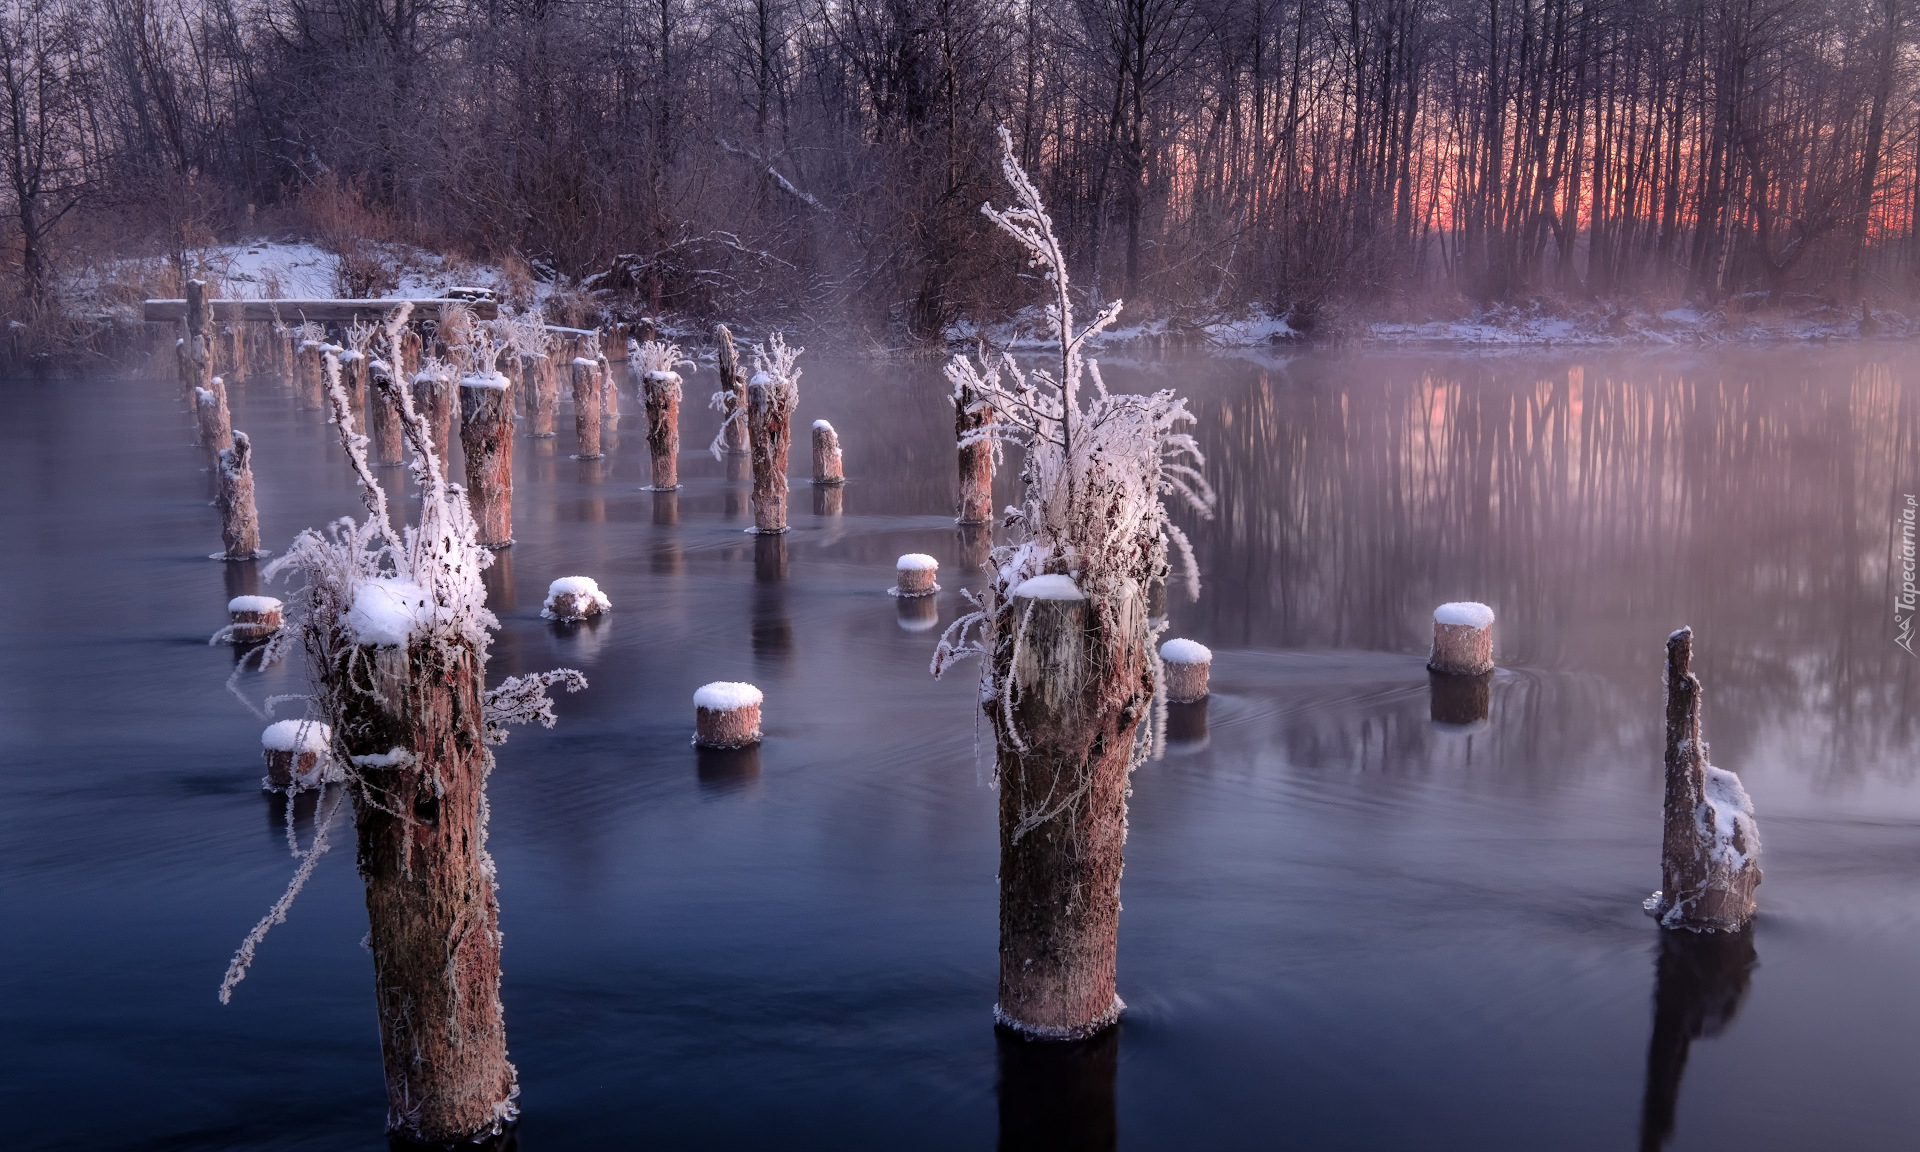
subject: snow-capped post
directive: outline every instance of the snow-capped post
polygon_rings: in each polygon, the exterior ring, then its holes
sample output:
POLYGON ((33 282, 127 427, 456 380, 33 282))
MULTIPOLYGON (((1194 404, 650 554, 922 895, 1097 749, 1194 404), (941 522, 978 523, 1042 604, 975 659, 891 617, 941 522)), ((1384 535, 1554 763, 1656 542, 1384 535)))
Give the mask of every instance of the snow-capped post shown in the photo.
POLYGON ((326 724, 311 720, 283 720, 271 724, 263 731, 261 739, 266 772, 263 788, 278 791, 296 790, 317 786, 326 781, 331 731, 326 724))
POLYGON ((216 467, 216 505, 221 515, 224 551, 218 558, 233 561, 251 560, 262 555, 252 473, 250 441, 244 432, 230 432, 230 447, 219 452, 216 467))
POLYGON ((988 434, 1023 447, 1022 502, 1004 517, 1011 540, 992 553, 993 576, 973 602, 978 608, 947 628, 933 656, 935 676, 962 654, 982 656, 981 700, 995 733, 1000 825, 1000 931, 997 1023, 1035 1039, 1068 1040, 1090 1036, 1113 1024, 1124 1007, 1114 988, 1119 894, 1129 772, 1146 756, 1157 666, 1151 651, 1160 626, 1147 622, 1146 589, 1178 553, 1191 591, 1198 591, 1192 552, 1165 505, 1173 497, 1208 516, 1213 500, 1195 439, 1179 430, 1193 419, 1171 390, 1142 396, 1109 394, 1096 364, 1081 357, 1086 342, 1118 317, 1117 300, 1084 329, 1076 328, 1066 262, 1038 191, 1015 158, 1010 134, 1001 129, 1002 167, 1017 202, 1006 210, 982 207, 989 219, 1019 242, 1048 283, 1047 315, 1061 351, 1056 367, 1028 374, 1010 357, 951 360, 945 371, 955 387, 992 405, 988 434))
POLYGON ((570 362, 572 396, 574 401, 577 444, 576 458, 584 460, 601 458, 601 444, 602 403, 600 390, 602 385, 597 359, 577 354, 570 362))
POLYGON ((896 586, 891 591, 894 596, 907 598, 930 597, 940 589, 936 581, 939 562, 933 557, 919 552, 900 556, 896 562, 896 586))
MULTIPOLYGON (((365 887, 391 1136, 436 1146, 471 1142, 503 1131, 518 1115, 516 1074, 507 1057, 499 992, 501 935, 492 861, 486 850, 485 782, 508 723, 554 722, 549 686, 585 687, 580 673, 566 669, 509 679, 486 691, 483 677, 496 618, 486 608, 482 573, 494 556, 478 544, 467 503, 446 479, 431 430, 405 388, 394 388, 420 489, 418 522, 403 531, 394 527, 333 364, 328 365, 325 394, 368 515, 304 531, 264 575, 293 571, 305 578, 291 600, 299 623, 278 633, 263 650, 263 664, 298 650, 308 659, 312 718, 330 726, 330 759, 352 791, 358 865, 365 887)), ((269 927, 278 922, 328 846, 324 817, 287 891, 242 943, 221 987, 221 1000, 228 1001, 269 927)), ((397 360, 396 338, 411 309, 403 304, 382 325, 383 352, 397 360)))
POLYGON ((360 427, 367 427, 366 421, 369 368, 370 363, 366 351, 373 329, 364 323, 354 322, 345 329, 343 337, 346 342, 344 349, 338 354, 344 386, 347 392, 349 408, 360 427))
POLYGON ((993 520, 992 485, 996 444, 991 429, 993 409, 990 401, 976 392, 968 382, 960 381, 955 384, 953 395, 955 417, 959 481, 958 522, 962 524, 987 524, 993 520))
POLYGON ((369 416, 370 445, 372 449, 372 463, 381 466, 394 466, 402 463, 404 452, 400 413, 392 397, 397 369, 385 359, 369 360, 370 397, 369 416))
POLYGON ((695 745, 707 748, 739 748, 761 741, 760 714, 763 697, 761 691, 751 684, 734 682, 713 682, 703 686, 695 693, 696 721, 695 745))
POLYGON ((1159 653, 1165 673, 1166 699, 1171 703, 1193 703, 1204 699, 1210 694, 1209 679, 1212 653, 1206 646, 1184 638, 1167 640, 1161 647, 1159 653))
POLYGON ((827 420, 816 420, 812 427, 813 485, 818 486, 838 486, 844 483, 842 452, 836 432, 827 420))
POLYGON ((231 598, 228 605, 230 624, 215 638, 238 644, 255 643, 269 638, 283 626, 284 605, 279 599, 260 595, 243 595, 231 598))
POLYGON ((611 603, 592 578, 581 576, 570 576, 557 579, 550 583, 548 596, 543 605, 542 617, 565 623, 577 622, 610 610, 611 603))
POLYGON ((483 547, 498 550, 512 545, 512 475, 513 413, 508 378, 489 369, 491 356, 485 362, 460 380, 461 437, 466 469, 466 493, 476 526, 476 541, 483 547))
POLYGON ((766 344, 754 346, 755 373, 747 387, 747 414, 753 471, 752 501, 755 533, 783 533, 787 530, 788 464, 792 414, 797 404, 799 371, 794 362, 805 349, 789 347, 780 332, 773 333, 766 344))
POLYGON ((650 340, 638 345, 629 366, 637 376, 647 418, 653 492, 678 489, 677 460, 679 449, 679 408, 683 393, 682 378, 677 369, 684 367, 692 373, 695 364, 684 356, 675 344, 650 340))
POLYGON ((1685 626, 1668 636, 1666 651, 1665 775, 1662 887, 1642 904, 1665 928, 1735 932, 1749 925, 1755 909, 1753 890, 1762 879, 1758 861, 1760 844, 1751 801, 1736 774, 1712 766, 1702 729, 1700 680, 1690 672, 1693 630, 1685 626))
POLYGON ((209 470, 217 470, 221 453, 229 443, 231 428, 223 377, 213 376, 208 387, 195 388, 194 396, 198 437, 206 454, 209 470))
POLYGON ((453 390, 446 365, 436 358, 428 356, 411 379, 412 405, 430 432, 433 450, 442 467, 446 467, 454 412, 453 390))
POLYGON ((1435 672, 1453 675, 1477 675, 1493 671, 1492 628, 1495 619, 1493 609, 1476 602, 1451 602, 1439 606, 1433 613, 1434 626, 1433 643, 1428 667, 1435 672))
POLYGON ((750 450, 747 417, 746 377, 741 371, 737 352, 729 329, 724 325, 717 325, 715 332, 717 351, 717 371, 720 387, 710 398, 710 407, 724 417, 710 449, 716 459, 726 455, 747 455, 750 450))

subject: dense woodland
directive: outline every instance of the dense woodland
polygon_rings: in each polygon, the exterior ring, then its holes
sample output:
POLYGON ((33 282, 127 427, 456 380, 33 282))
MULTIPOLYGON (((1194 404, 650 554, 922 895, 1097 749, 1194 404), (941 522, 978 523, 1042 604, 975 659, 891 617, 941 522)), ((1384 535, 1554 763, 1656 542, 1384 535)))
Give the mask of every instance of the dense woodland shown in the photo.
POLYGON ((1867 302, 1908 297, 1920 266, 1914 0, 4 0, 0 24, 5 273, 14 314, 57 308, 69 270, 111 252, 167 255, 233 236, 304 232, 342 254, 344 288, 381 289, 388 243, 412 243, 623 293, 634 306, 703 317, 749 309, 790 322, 833 318, 920 336, 1030 296, 978 210, 1000 188, 993 129, 1008 126, 1077 260, 1076 283, 1097 298, 1125 297, 1150 313, 1195 318, 1261 305, 1305 325, 1333 316, 1512 301, 1783 299, 1801 291, 1867 302))

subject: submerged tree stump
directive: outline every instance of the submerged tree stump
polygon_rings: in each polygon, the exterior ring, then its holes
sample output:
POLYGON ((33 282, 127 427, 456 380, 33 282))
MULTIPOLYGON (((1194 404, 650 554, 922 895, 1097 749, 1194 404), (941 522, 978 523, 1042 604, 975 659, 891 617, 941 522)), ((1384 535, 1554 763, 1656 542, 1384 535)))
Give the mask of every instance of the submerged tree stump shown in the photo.
POLYGON ((308 339, 300 341, 295 356, 295 378, 297 405, 302 410, 325 408, 323 370, 322 365, 324 344, 320 341, 308 339))
POLYGON ((577 442, 576 455, 579 459, 596 459, 602 457, 601 442, 602 407, 600 392, 602 385, 597 360, 583 356, 575 356, 570 365, 577 442))
POLYGON ((1479 675, 1493 671, 1492 632, 1494 613, 1488 606, 1475 602, 1454 602, 1440 605, 1434 612, 1434 636, 1428 667, 1434 672, 1456 675, 1479 675))
POLYGON ((677 372, 669 371, 646 371, 641 378, 641 390, 648 422, 648 441, 651 461, 652 487, 655 491, 667 491, 679 487, 677 477, 677 458, 679 450, 679 408, 683 391, 683 380, 677 372))
POLYGON ((248 644, 268 639, 283 626, 284 605, 280 599, 254 594, 231 597, 228 607, 231 622, 225 632, 226 639, 235 644, 248 644))
POLYGON ((556 418, 558 403, 557 366, 553 355, 522 359, 523 373, 528 383, 526 402, 529 435, 537 439, 556 436, 556 418))
POLYGON ((763 373, 755 376, 748 388, 748 422, 751 447, 753 481, 751 499, 756 533, 782 533, 787 530, 788 465, 792 404, 786 387, 763 373))
POLYGON ((1684 627, 1668 636, 1666 669, 1665 776, 1662 875, 1663 887, 1642 905, 1666 927, 1697 930, 1737 931, 1750 923, 1755 908, 1753 891, 1762 878, 1758 862, 1760 844, 1750 799, 1735 774, 1712 766, 1702 734, 1700 680, 1690 672, 1692 629, 1684 627))
POLYGON ((364 881, 391 1133, 425 1143, 455 1143, 497 1132, 517 1113, 518 1086, 506 1047, 499 988, 501 939, 491 860, 485 852, 480 810, 488 759, 482 731, 482 671, 476 654, 459 640, 412 637, 404 645, 345 646, 330 676, 341 705, 338 740, 356 767, 361 796, 354 806, 359 869, 364 881))
POLYGON ((759 689, 750 684, 735 682, 712 682, 695 692, 696 720, 695 745, 706 748, 738 748, 757 743, 761 740, 760 715, 763 697, 759 689))
POLYGON ((747 378, 741 370, 738 355, 729 330, 725 325, 718 325, 715 332, 717 345, 717 367, 720 385, 718 393, 724 423, 717 443, 725 454, 744 455, 750 451, 749 432, 746 420, 747 398, 747 378))
POLYGON ((331 731, 326 724, 312 720, 283 720, 270 725, 263 731, 261 739, 266 775, 263 785, 267 790, 284 791, 317 786, 326 782, 331 731))
POLYGON ((206 454, 209 470, 217 471, 221 454, 229 444, 231 433, 230 416, 226 400, 226 391, 222 377, 216 376, 211 379, 210 387, 197 388, 194 395, 198 437, 206 454))
POLYGON ((1165 690, 1166 699, 1172 703, 1192 703, 1205 699, 1210 693, 1209 680, 1212 653, 1207 647, 1193 640, 1174 638, 1161 645, 1160 655, 1166 679, 1165 690))
POLYGON ((1124 1006, 1115 992, 1115 967, 1127 777, 1138 725, 1149 707, 1153 689, 1140 596, 1132 592, 1105 606, 1086 599, 1068 576, 1038 576, 1015 588, 1011 618, 1025 627, 1005 629, 991 638, 990 658, 1016 689, 1010 701, 998 698, 983 703, 996 730, 1000 801, 1000 927, 998 1023, 1035 1038, 1066 1040, 1091 1036, 1115 1022, 1124 1006))
POLYGON ((476 528, 476 543, 495 550, 512 546, 512 473, 513 417, 511 395, 507 379, 502 374, 470 375, 460 382, 461 434, 466 470, 466 495, 476 528))
POLYGON ((969 436, 981 436, 971 443, 962 443, 958 448, 959 495, 957 521, 962 524, 986 524, 992 521, 993 444, 983 434, 993 421, 994 415, 991 403, 965 384, 959 384, 954 393, 956 438, 964 442, 969 436))
POLYGON ((827 420, 816 420, 812 426, 813 485, 818 486, 837 486, 844 483, 843 458, 837 433, 827 420))
POLYGON ((231 446, 219 453, 216 470, 217 488, 216 504, 221 515, 224 550, 220 558, 232 561, 249 560, 261 555, 258 519, 254 496, 254 484, 250 466, 251 456, 250 441, 244 432, 231 432, 231 446))

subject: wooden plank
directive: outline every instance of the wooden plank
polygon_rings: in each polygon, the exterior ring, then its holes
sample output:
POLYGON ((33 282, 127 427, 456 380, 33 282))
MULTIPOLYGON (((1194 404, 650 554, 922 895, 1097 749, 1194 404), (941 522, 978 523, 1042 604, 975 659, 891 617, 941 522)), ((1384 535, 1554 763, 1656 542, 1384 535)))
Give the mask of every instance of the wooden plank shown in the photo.
MULTIPOLYGON (((277 318, 289 325, 303 321, 344 323, 356 320, 374 323, 407 301, 402 299, 339 299, 335 300, 216 300, 210 302, 214 320, 229 322, 270 322, 277 318)), ((469 308, 478 319, 494 319, 498 314, 497 302, 485 300, 422 299, 413 301, 412 319, 437 321, 444 306, 458 304, 469 308)), ((178 322, 186 317, 186 301, 182 299, 148 299, 144 305, 144 320, 151 322, 178 322)))

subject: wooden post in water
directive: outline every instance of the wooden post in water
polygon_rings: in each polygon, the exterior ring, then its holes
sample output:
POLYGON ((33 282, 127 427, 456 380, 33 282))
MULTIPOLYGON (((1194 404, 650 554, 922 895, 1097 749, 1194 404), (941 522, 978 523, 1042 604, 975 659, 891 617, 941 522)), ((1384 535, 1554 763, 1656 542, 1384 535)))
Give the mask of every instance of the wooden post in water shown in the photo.
POLYGON ((513 413, 508 378, 498 373, 483 375, 470 375, 460 382, 461 427, 466 469, 466 494, 475 524, 477 544, 494 550, 512 546, 512 481, 513 413))
POLYGON ((316 410, 324 407, 322 367, 324 342, 317 339, 301 339, 295 350, 295 378, 297 405, 301 410, 316 410))
POLYGON ((837 486, 844 484, 843 457, 837 434, 830 423, 825 420, 816 420, 812 426, 813 485, 818 486, 837 486))
POLYGON ((368 364, 371 381, 368 430, 371 442, 370 462, 378 466, 393 466, 403 463, 403 435, 401 414, 395 403, 392 390, 398 369, 384 360, 375 359, 368 364))
POLYGON ((1491 607, 1475 602, 1454 602, 1440 605, 1434 612, 1434 638, 1428 667, 1435 672, 1454 675, 1479 675, 1491 672, 1495 667, 1492 648, 1492 628, 1495 617, 1491 607))
POLYGON ((738 355, 729 330, 725 325, 718 325, 716 331, 720 409, 724 417, 718 446, 725 454, 744 455, 750 451, 746 414, 747 402, 747 380, 740 367, 738 355))
POLYGON ((231 446, 218 454, 216 470, 217 486, 216 504, 221 514, 224 550, 220 558, 232 561, 251 560, 260 555, 260 537, 251 468, 251 450, 249 438, 242 432, 235 431, 230 434, 231 446))
POLYGON ((599 365, 595 359, 577 354, 570 363, 572 393, 575 409, 576 437, 577 442, 576 457, 580 459, 598 459, 602 456, 601 443, 602 404, 599 365))
POLYGON ((751 444, 753 480, 751 500, 755 524, 753 531, 761 533, 782 533, 787 530, 788 464, 791 416, 797 397, 792 385, 763 371, 754 376, 748 387, 748 425, 751 444))
POLYGON ((367 387, 369 360, 363 352, 348 347, 338 354, 342 385, 346 392, 349 410, 355 422, 355 432, 366 434, 371 426, 367 418, 367 387))
POLYGON ((993 444, 984 434, 995 418, 991 403, 966 384, 957 384, 953 397, 954 402, 960 488, 957 521, 962 524, 986 524, 992 521, 993 444), (968 443, 969 436, 977 438, 968 443))
POLYGON ((210 329, 212 325, 210 304, 204 281, 190 280, 186 286, 186 329, 182 367, 183 371, 182 388, 190 407, 196 406, 195 388, 211 388, 213 371, 210 329))
POLYGON ((229 441, 231 431, 230 418, 223 378, 215 375, 207 387, 195 388, 195 406, 198 437, 206 453, 209 471, 217 471, 221 455, 229 441))
POLYGON ((1151 705, 1152 685, 1140 596, 1129 592, 1102 613, 1065 574, 1028 579, 1013 590, 1012 620, 1025 622, 1022 629, 1002 628, 992 637, 991 660, 1017 687, 1010 704, 997 698, 983 704, 995 727, 1000 788, 1000 933, 998 1023, 1035 1039, 1083 1039, 1113 1024, 1124 1007, 1114 989, 1126 784, 1137 727, 1151 705), (1117 620, 1118 634, 1106 634, 1101 620, 1117 620))
POLYGON ((1668 636, 1666 655, 1665 771, 1662 889, 1642 904, 1664 927, 1697 930, 1737 931, 1749 925, 1754 911, 1753 891, 1762 878, 1757 862, 1760 846, 1750 800, 1736 774, 1711 766, 1701 727, 1701 682, 1690 671, 1693 632, 1685 626, 1668 636))
POLYGON ((546 438, 555 436, 558 390, 557 349, 550 345, 547 353, 536 358, 522 358, 523 374, 528 383, 526 407, 530 437, 546 438))
POLYGON ((428 426, 436 456, 446 465, 449 461, 448 450, 454 407, 451 384, 440 371, 421 370, 412 377, 412 395, 416 411, 428 426))
POLYGON ((605 347, 607 340, 597 331, 589 340, 590 352, 599 369, 602 414, 609 427, 617 428, 621 413, 620 404, 620 392, 611 361, 616 358, 622 362, 626 360, 624 326, 614 326, 619 352, 617 356, 610 356, 605 347))
POLYGON ((651 370, 641 375, 641 387, 648 423, 648 442, 650 451, 653 491, 665 491, 678 488, 677 459, 680 438, 678 424, 679 408, 683 393, 683 381, 678 373, 670 370, 651 370))
MULTIPOLYGON (((501 937, 490 861, 484 853, 480 809, 488 753, 482 729, 482 670, 470 644, 413 635, 404 645, 344 644, 330 674, 341 709, 337 739, 354 762, 364 801, 354 805, 359 869, 364 881, 391 1132, 423 1143, 450 1144, 496 1132, 515 1115, 516 1078, 507 1054, 499 990, 501 937)), ((360 595, 385 591, 368 585, 360 595)))

